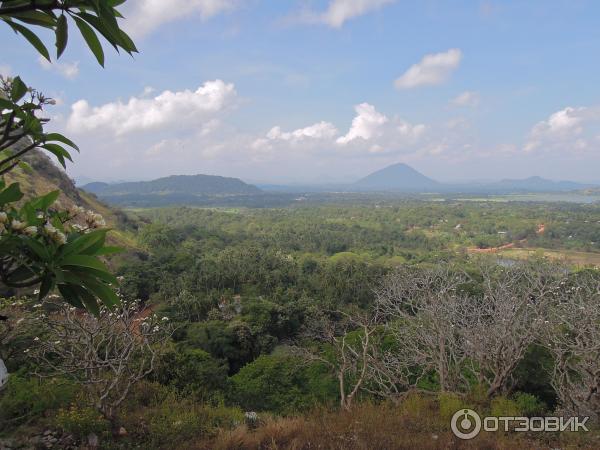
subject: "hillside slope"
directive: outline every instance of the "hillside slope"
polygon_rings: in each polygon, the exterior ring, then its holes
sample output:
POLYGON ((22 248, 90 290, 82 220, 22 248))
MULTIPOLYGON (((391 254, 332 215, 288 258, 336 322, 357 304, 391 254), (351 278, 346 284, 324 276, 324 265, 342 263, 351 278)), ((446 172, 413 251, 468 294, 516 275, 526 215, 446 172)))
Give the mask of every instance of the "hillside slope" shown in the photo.
POLYGON ((102 215, 108 227, 113 229, 109 235, 109 239, 113 244, 131 248, 135 246, 135 240, 133 236, 133 231, 138 225, 129 219, 126 214, 119 210, 111 207, 99 200, 94 195, 77 188, 74 183, 65 172, 52 163, 49 157, 39 151, 35 150, 26 154, 23 158, 33 169, 33 173, 26 173, 22 168, 16 168, 5 176, 7 183, 19 182, 22 191, 26 197, 37 196, 59 189, 61 193, 58 202, 61 207, 68 208, 75 205, 91 210, 102 215))
POLYGON ((115 195, 148 195, 155 194, 162 195, 177 194, 200 195, 233 195, 256 194, 262 192, 257 187, 246 183, 236 178, 232 178, 199 174, 197 175, 175 175, 148 181, 118 183, 116 184, 99 183, 99 182, 86 184, 83 188, 88 191, 102 196, 115 195))

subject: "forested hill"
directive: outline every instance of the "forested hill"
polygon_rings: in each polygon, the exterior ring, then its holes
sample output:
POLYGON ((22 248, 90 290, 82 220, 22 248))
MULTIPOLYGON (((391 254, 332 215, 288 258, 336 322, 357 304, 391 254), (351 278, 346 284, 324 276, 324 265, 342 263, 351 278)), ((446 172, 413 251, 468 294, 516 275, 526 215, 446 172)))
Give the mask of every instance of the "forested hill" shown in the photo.
POLYGON ((39 196, 60 189, 59 205, 63 208, 67 209, 74 205, 83 207, 87 210, 91 210, 102 215, 106 222, 107 226, 114 230, 109 235, 109 239, 115 244, 122 246, 129 247, 133 246, 133 241, 128 230, 133 231, 137 226, 120 210, 107 205, 89 193, 77 188, 69 176, 52 162, 48 156, 36 149, 24 155, 22 159, 29 164, 33 170, 33 174, 25 172, 23 168, 16 168, 5 176, 7 183, 18 182, 23 193, 28 197, 39 196))
POLYGON ((176 175, 157 179, 151 181, 129 182, 113 184, 101 183, 90 183, 84 186, 83 189, 102 196, 109 195, 143 195, 156 194, 160 195, 177 194, 206 195, 233 195, 256 194, 262 191, 255 186, 245 183, 241 179, 199 174, 197 175, 176 175))

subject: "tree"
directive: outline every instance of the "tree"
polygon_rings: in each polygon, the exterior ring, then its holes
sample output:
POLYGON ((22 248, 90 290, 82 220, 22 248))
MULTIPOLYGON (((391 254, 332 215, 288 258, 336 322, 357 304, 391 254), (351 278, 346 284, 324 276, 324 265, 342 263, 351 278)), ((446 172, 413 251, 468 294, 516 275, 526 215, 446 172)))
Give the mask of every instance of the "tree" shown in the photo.
MULTIPOLYGON (((116 250, 104 245, 107 230, 90 231, 64 226, 71 218, 68 212, 59 210, 56 206, 59 190, 40 197, 33 198, 21 205, 23 196, 18 182, 8 185, 0 178, 0 279, 5 285, 16 288, 38 286, 40 300, 56 286, 65 300, 75 306, 87 308, 94 313, 98 313, 97 300, 110 307, 119 302, 113 290, 117 282, 98 257, 116 250)), ((48 49, 32 29, 44 28, 54 31, 57 59, 61 56, 67 45, 69 32, 69 18, 74 23, 100 65, 104 66, 104 53, 97 32, 119 52, 119 48, 130 54, 137 51, 133 42, 119 26, 118 19, 122 17, 117 9, 125 0, 2 0, 0 4, 0 20, 28 41, 45 59, 50 60, 48 49)), ((0 177, 19 166, 26 167, 22 160, 24 155, 38 148, 52 153, 63 167, 71 157, 67 147, 78 150, 77 146, 66 137, 56 133, 45 133, 43 127, 49 121, 38 117, 45 106, 52 104, 52 100, 28 86, 18 76, 11 79, 2 79, 0 87, 0 177)))
POLYGON ((98 316, 77 310, 62 303, 51 304, 53 311, 47 314, 41 313, 34 319, 40 334, 36 340, 37 344, 26 352, 42 369, 40 376, 61 376, 72 380, 84 389, 90 406, 95 408, 116 428, 118 420, 118 409, 136 383, 149 374, 154 369, 156 358, 172 333, 168 320, 152 315, 144 317, 139 302, 127 302, 123 301, 118 309, 112 310, 102 307, 98 316))
POLYGON ((317 343, 312 346, 298 346, 293 348, 294 353, 312 362, 319 362, 325 364, 337 378, 341 407, 346 410, 350 410, 356 396, 365 386, 369 378, 369 369, 377 347, 377 333, 378 329, 375 316, 355 310, 351 313, 340 311, 319 311, 308 322, 302 334, 303 338, 317 343))
POLYGON ((542 261, 519 263, 509 267, 502 267, 494 261, 482 261, 476 267, 483 277, 482 296, 462 303, 457 326, 463 337, 464 350, 471 366, 471 371, 475 373, 481 385, 487 386, 487 396, 491 397, 502 391, 510 390, 512 383, 512 374, 528 349, 538 338, 547 316, 548 309, 557 298, 559 285, 564 276, 564 267, 542 261))
POLYGON ((462 370, 465 358, 463 339, 456 325, 461 311, 460 305, 465 301, 466 294, 462 289, 470 280, 466 274, 447 264, 441 264, 433 268, 424 268, 401 266, 388 276, 375 292, 375 301, 377 313, 393 339, 394 345, 384 353, 383 358, 379 361, 378 370, 381 386, 387 385, 391 393, 397 393, 398 383, 414 386, 432 370, 437 374, 441 391, 463 390, 466 382, 462 370))
POLYGON ((562 280, 560 287, 560 297, 550 310, 550 316, 545 328, 544 341, 554 357, 555 362, 552 372, 552 383, 562 407, 571 414, 591 416, 596 419, 600 417, 600 284, 597 274, 584 272, 574 275, 571 280, 562 280))

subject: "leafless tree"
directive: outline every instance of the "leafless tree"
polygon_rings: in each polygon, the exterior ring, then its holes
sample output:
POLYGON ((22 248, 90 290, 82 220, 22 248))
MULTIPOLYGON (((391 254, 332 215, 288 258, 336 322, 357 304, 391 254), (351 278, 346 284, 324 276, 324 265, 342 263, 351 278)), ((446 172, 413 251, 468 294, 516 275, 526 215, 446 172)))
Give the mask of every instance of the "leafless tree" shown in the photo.
POLYGON ((292 347, 294 353, 308 360, 321 362, 331 369, 338 381, 341 407, 349 411, 358 392, 364 388, 368 379, 377 346, 377 324, 373 315, 364 312, 320 311, 313 315, 302 333, 302 339, 312 341, 312 345, 304 345, 292 347))
POLYGON ((544 340, 547 344, 555 359, 552 377, 552 382, 562 407, 569 413, 590 416, 596 419, 600 418, 600 281, 597 273, 584 272, 575 275, 569 280, 562 283, 560 287, 560 299, 551 309, 544 340))
POLYGON ((549 306, 556 298, 558 285, 565 276, 564 267, 542 261, 516 263, 508 267, 504 267, 493 260, 480 260, 477 265, 477 270, 482 276, 482 293, 461 303, 461 312, 456 316, 459 321, 456 325, 463 337, 464 352, 480 384, 487 387, 488 398, 511 388, 513 372, 529 348, 537 338, 546 318, 549 306))
POLYGON ((461 334, 456 326, 465 295, 463 288, 470 278, 464 273, 444 263, 433 268, 423 268, 402 266, 386 278, 376 292, 375 302, 378 316, 386 325, 387 331, 393 336, 395 343, 394 347, 383 354, 375 371, 382 387, 386 386, 391 396, 399 393, 398 384, 416 385, 421 377, 435 371, 439 378, 439 383, 442 390, 461 391, 466 382, 462 377, 461 370, 465 357, 461 334))
POLYGON ((147 315, 143 313, 138 302, 123 302, 119 310, 102 309, 98 316, 58 303, 52 305, 53 313, 40 314, 37 318, 41 333, 28 353, 44 369, 37 375, 44 376, 62 376, 73 380, 84 388, 91 406, 95 408, 116 427, 118 408, 125 399, 134 385, 153 370, 157 355, 171 333, 167 318, 159 318, 154 314, 147 315))

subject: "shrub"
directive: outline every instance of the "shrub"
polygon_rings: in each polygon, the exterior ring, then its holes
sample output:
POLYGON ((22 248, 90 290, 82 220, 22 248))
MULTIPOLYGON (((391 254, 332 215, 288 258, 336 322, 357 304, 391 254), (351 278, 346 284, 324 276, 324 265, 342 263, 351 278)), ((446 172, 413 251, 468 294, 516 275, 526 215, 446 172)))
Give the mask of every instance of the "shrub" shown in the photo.
POLYGON ((0 394, 0 431, 6 430, 20 424, 25 423, 37 417, 41 417, 45 412, 58 409, 67 405, 73 400, 76 390, 74 385, 61 379, 48 379, 26 378, 14 373, 9 379, 8 383, 0 394))
POLYGON ((538 399, 537 397, 531 394, 519 392, 520 393, 515 394, 513 398, 516 404, 519 409, 521 415, 529 417, 538 416, 542 416, 546 412, 547 408, 546 404, 538 399))
POLYGON ((490 405, 490 415, 495 417, 506 416, 510 416, 512 417, 521 415, 519 407, 516 401, 507 398, 503 396, 499 396, 492 399, 490 405))
POLYGON ((307 409, 317 404, 326 402, 337 397, 337 391, 332 379, 323 368, 313 364, 307 365, 301 360, 290 356, 273 354, 261 356, 251 363, 243 367, 240 372, 231 378, 233 385, 233 391, 232 400, 248 410, 269 411, 282 414, 289 414, 307 409))
POLYGON ((161 383, 172 387, 182 392, 187 392, 197 394, 206 398, 211 392, 224 391, 227 386, 227 377, 228 367, 225 361, 216 359, 203 350, 184 348, 179 351, 173 348, 162 356, 154 372, 151 377, 161 383))
POLYGON ((68 433, 72 434, 78 438, 83 438, 92 433, 99 435, 110 430, 110 424, 96 410, 88 407, 82 408, 73 405, 67 409, 60 409, 55 419, 56 426, 68 433))
POLYGON ((451 393, 445 392, 441 392, 438 397, 439 403, 439 410, 440 418, 445 421, 449 421, 452 417, 456 411, 466 407, 464 402, 458 395, 451 393))
POLYGON ((414 392, 407 395, 405 399, 402 402, 400 406, 403 413, 405 415, 413 417, 421 417, 429 415, 430 411, 435 409, 435 406, 430 398, 428 398, 417 392, 414 392))
POLYGON ((123 424, 129 432, 129 439, 137 445, 144 443, 143 448, 189 448, 189 443, 194 440, 214 436, 219 429, 230 428, 237 425, 243 421, 243 412, 237 408, 229 408, 222 405, 213 407, 194 402, 171 392, 161 403, 145 408, 138 408, 130 413, 123 415, 123 424))

